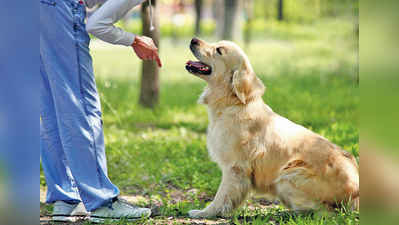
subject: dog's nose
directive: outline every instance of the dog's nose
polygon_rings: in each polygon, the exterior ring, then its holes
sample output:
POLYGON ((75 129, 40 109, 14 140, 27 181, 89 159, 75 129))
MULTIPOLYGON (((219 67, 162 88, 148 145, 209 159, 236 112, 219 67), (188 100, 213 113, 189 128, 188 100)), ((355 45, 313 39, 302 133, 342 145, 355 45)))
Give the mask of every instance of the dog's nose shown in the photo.
POLYGON ((194 45, 198 45, 199 41, 200 40, 194 37, 191 41, 191 45, 193 46, 194 45))

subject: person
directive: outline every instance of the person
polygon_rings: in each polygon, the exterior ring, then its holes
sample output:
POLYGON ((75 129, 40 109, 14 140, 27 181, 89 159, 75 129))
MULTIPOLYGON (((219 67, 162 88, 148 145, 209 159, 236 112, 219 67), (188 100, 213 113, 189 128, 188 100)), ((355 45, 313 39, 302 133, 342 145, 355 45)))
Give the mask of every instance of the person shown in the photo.
POLYGON ((140 208, 119 198, 120 190, 108 179, 106 160, 101 107, 93 72, 92 59, 89 52, 90 33, 102 40, 117 45, 131 46, 138 57, 144 60, 155 60, 160 68, 162 65, 155 44, 151 38, 130 33, 113 25, 134 7, 146 1, 142 0, 40 0, 40 96, 41 100, 40 109, 40 127, 41 161, 48 189, 46 197, 46 203, 54 203, 53 220, 58 221, 71 221, 76 220, 76 216, 85 216, 90 212, 90 220, 94 222, 101 222, 105 220, 117 220, 121 218, 132 220, 148 216, 152 212, 147 208, 140 208), (98 4, 103 5, 90 16, 85 25, 86 13, 85 9, 93 7, 98 4))

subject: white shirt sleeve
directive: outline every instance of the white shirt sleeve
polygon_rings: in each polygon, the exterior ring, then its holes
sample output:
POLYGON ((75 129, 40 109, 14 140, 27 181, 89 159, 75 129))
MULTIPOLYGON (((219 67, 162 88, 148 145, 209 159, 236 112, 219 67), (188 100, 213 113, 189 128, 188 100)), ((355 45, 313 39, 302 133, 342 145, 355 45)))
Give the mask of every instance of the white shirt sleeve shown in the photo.
POLYGON ((90 16, 86 24, 86 28, 87 32, 104 41, 108 42, 112 44, 117 44, 126 46, 130 46, 133 42, 135 38, 135 34, 127 32, 118 27, 115 27, 114 24, 125 15, 129 11, 134 7, 146 1, 147 0, 108 0, 90 16))

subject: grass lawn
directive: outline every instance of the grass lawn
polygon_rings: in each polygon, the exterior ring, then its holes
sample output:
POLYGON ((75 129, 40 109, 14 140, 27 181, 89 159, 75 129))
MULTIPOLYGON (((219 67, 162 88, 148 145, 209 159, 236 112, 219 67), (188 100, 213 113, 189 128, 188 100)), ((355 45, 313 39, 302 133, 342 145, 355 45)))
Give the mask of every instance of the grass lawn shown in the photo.
MULTIPOLYGON (((259 198, 250 199, 245 207, 239 210, 230 217, 205 220, 194 220, 186 218, 189 209, 202 208, 209 204, 217 190, 221 181, 221 172, 216 163, 210 161, 206 147, 206 131, 208 120, 206 106, 195 103, 207 83, 185 71, 185 62, 194 58, 188 47, 190 38, 180 38, 177 43, 168 38, 163 38, 160 44, 160 55, 163 65, 160 71, 160 105, 154 110, 145 109, 139 106, 141 62, 135 55, 131 48, 109 45, 96 40, 92 40, 91 49, 98 88, 102 103, 109 177, 121 189, 122 195, 143 196, 138 204, 144 206, 151 204, 148 199, 164 202, 159 216, 144 220, 137 223, 206 223, 297 224, 356 224, 360 221, 358 212, 350 213, 343 211, 331 216, 323 212, 298 215, 291 215, 283 208, 259 198)), ((271 24, 263 37, 259 34, 246 49, 242 43, 237 42, 247 54, 257 75, 264 83, 267 88, 263 100, 277 113, 322 135, 358 157, 359 153, 359 125, 358 44, 354 24, 337 19, 329 19, 306 25, 287 24, 277 28, 271 24)), ((204 38, 207 42, 218 41, 213 38, 204 38)))

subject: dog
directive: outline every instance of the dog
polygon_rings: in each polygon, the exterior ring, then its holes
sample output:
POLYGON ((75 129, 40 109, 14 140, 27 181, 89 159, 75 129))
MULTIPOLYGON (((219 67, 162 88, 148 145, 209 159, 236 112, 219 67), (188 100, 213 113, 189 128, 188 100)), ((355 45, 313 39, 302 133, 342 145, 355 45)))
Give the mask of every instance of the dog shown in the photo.
POLYGON ((222 182, 212 203, 203 210, 189 210, 189 216, 197 218, 219 216, 224 216, 232 212, 244 203, 250 192, 260 195, 279 200, 281 204, 297 213, 323 208, 332 213, 336 208, 351 205, 351 210, 359 209, 359 168, 356 160, 353 155, 334 144, 325 138, 275 113, 262 99, 266 87, 255 74, 247 57, 241 49, 233 42, 223 41, 216 43, 209 43, 193 37, 189 47, 193 54, 199 61, 187 61, 186 70, 190 73, 205 80, 209 84, 200 96, 198 102, 207 105, 209 120, 207 139, 207 145, 210 157, 213 161, 217 162, 223 174, 222 182))

